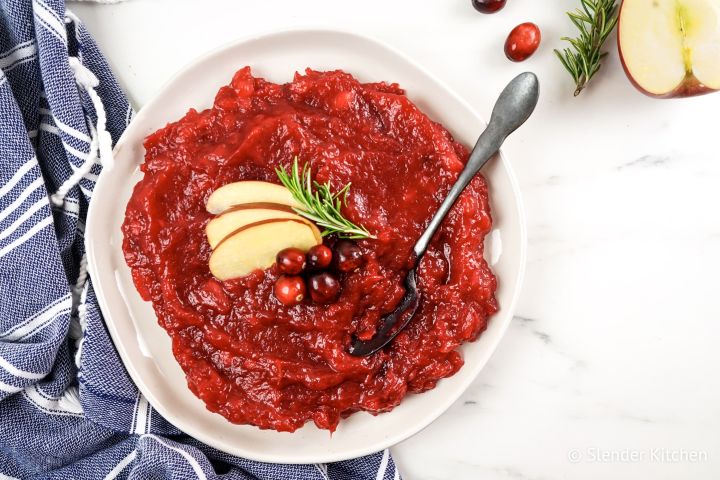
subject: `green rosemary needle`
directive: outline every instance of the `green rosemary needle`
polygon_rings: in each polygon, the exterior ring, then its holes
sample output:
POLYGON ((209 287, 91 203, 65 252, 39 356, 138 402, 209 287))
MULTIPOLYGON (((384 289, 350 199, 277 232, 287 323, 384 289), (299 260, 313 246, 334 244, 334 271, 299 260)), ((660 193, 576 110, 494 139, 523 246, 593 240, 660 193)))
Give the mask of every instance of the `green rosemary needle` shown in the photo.
POLYGON ((334 234, 341 238, 355 239, 370 238, 376 238, 363 227, 355 224, 343 216, 341 209, 346 203, 347 196, 351 185, 349 183, 337 192, 333 192, 329 182, 321 184, 311 178, 311 172, 307 162, 300 172, 297 156, 295 158, 289 172, 282 166, 275 170, 280 181, 291 193, 294 198, 303 207, 294 209, 298 214, 314 222, 323 229, 322 236, 334 234))
POLYGON ((581 8, 566 13, 570 19, 580 32, 579 36, 575 38, 564 37, 560 39, 570 43, 570 48, 565 48, 562 52, 556 49, 554 51, 562 64, 572 77, 576 85, 574 95, 578 96, 601 67, 601 61, 608 52, 602 52, 602 47, 605 41, 616 25, 618 20, 616 0, 581 0, 581 8))

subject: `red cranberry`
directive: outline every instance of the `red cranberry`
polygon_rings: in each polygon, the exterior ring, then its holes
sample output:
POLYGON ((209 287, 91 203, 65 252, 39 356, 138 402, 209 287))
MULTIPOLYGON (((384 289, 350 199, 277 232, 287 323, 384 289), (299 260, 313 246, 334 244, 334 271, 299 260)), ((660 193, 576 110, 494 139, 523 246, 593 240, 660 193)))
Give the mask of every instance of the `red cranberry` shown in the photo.
POLYGON ((302 277, 298 276, 284 276, 279 277, 274 286, 274 295, 281 303, 287 306, 293 306, 299 304, 304 298, 306 294, 306 287, 302 277))
POLYGON ((335 302, 338 298, 340 294, 340 283, 338 279, 334 274, 327 272, 323 272, 312 275, 309 279, 309 286, 311 299, 316 303, 321 304, 327 304, 335 302))
POLYGON ((505 53, 508 59, 515 62, 524 61, 536 51, 541 41, 541 33, 539 27, 535 24, 530 22, 526 22, 515 27, 510 33, 505 44, 505 53))
POLYGON ((308 270, 321 270, 327 268, 330 264, 333 256, 330 248, 321 244, 322 245, 317 245, 309 249, 306 256, 308 270))
POLYGON ((335 245, 333 251, 334 266, 338 271, 347 272, 357 269, 362 263, 362 251, 356 243, 350 240, 340 240, 335 245))
POLYGON ((301 250, 297 248, 286 248, 278 253, 276 257, 276 261, 279 269, 283 274, 294 275, 301 273, 305 269, 306 263, 305 253, 301 250))
POLYGON ((472 4, 474 8, 478 11, 482 13, 493 13, 498 11, 502 9, 506 4, 506 0, 472 0, 472 4))

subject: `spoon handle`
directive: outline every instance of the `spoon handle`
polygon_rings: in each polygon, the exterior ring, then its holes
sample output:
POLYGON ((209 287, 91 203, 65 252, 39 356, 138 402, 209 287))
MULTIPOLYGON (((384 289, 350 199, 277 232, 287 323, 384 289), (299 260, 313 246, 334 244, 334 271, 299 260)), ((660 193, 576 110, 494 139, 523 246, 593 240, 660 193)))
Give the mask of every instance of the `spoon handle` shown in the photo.
POLYGON ((432 238, 462 192, 476 174, 499 149, 506 137, 526 121, 536 106, 539 94, 538 78, 532 73, 523 73, 511 81, 504 89, 495 105, 490 121, 486 129, 480 136, 469 157, 467 164, 427 227, 414 246, 417 264, 427 249, 432 238))
POLYGON ((480 137, 468 160, 467 164, 427 227, 414 246, 414 252, 418 261, 425 252, 432 238, 462 192, 477 173, 488 160, 499 150, 502 140, 495 131, 491 130, 492 124, 490 124, 480 137))

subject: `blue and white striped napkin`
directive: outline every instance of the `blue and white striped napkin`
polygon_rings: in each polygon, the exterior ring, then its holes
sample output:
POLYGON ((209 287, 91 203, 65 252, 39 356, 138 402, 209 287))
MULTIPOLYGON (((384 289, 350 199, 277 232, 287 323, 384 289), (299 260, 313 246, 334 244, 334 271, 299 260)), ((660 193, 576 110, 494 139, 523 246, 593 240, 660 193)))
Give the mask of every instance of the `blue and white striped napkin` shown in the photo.
POLYGON ((108 335, 87 271, 83 243, 84 219, 101 166, 112 161, 112 147, 132 117, 132 110, 109 68, 81 22, 65 8, 64 0, 0 0, 0 479, 15 478, 99 479, 103 478, 302 479, 395 479, 400 477, 387 451, 350 461, 321 465, 276 465, 254 462, 224 454, 183 434, 155 412, 128 377, 108 335))

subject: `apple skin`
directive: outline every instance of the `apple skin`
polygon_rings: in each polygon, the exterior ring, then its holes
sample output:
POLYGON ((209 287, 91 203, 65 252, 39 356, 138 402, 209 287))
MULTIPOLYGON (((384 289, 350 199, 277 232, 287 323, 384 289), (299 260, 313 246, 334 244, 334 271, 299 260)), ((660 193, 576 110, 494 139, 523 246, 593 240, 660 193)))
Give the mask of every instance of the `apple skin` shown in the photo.
POLYGON ((322 243, 322 238, 321 233, 313 223, 300 217, 297 218, 275 218, 263 220, 245 225, 242 226, 226 235, 220 242, 218 242, 215 248, 219 248, 221 244, 236 234, 254 227, 266 224, 273 223, 292 222, 305 225, 310 229, 318 245, 322 243))
POLYGON ((703 95, 719 91, 708 87, 703 84, 691 73, 685 77, 681 83, 673 90, 664 94, 655 94, 646 90, 635 80, 628 67, 623 54, 622 45, 620 38, 623 19, 623 8, 627 2, 623 0, 620 6, 618 15, 617 36, 617 45, 620 61, 627 77, 633 86, 640 92, 649 97, 657 99, 663 99, 684 98, 703 95))
POLYGON ((290 191, 284 186, 268 182, 249 180, 226 184, 213 191, 207 200, 206 204, 206 208, 209 213, 216 214, 220 214, 230 208, 245 204, 249 204, 270 203, 284 205, 291 207, 300 208, 301 206, 293 197, 290 191))
POLYGON ((640 92, 649 97, 657 99, 663 99, 684 98, 703 95, 716 92, 717 90, 712 89, 699 82, 693 74, 686 76, 679 86, 674 90, 665 94, 654 94, 641 87, 633 77, 626 64, 619 41, 618 42, 618 50, 621 63, 627 77, 633 86, 640 92))
POLYGON ((211 248, 216 248, 219 242, 223 240, 228 234, 231 234, 241 226, 262 220, 271 219, 292 218, 303 221, 307 221, 299 216, 289 207, 283 205, 266 203, 253 203, 231 207, 207 223, 205 229, 207 238, 211 248))
POLYGON ((298 248, 305 252, 314 246, 321 244, 322 240, 316 227, 303 220, 287 219, 269 219, 245 225, 228 235, 218 243, 210 257, 209 264, 210 271, 218 280, 223 281, 243 277, 258 269, 262 270, 271 266, 276 260, 277 252, 290 247, 298 248))
POLYGON ((292 207, 286 205, 268 202, 253 202, 255 203, 250 203, 235 205, 223 211, 218 215, 223 215, 231 212, 240 210, 261 209, 265 209, 276 210, 289 213, 295 213, 292 207))

